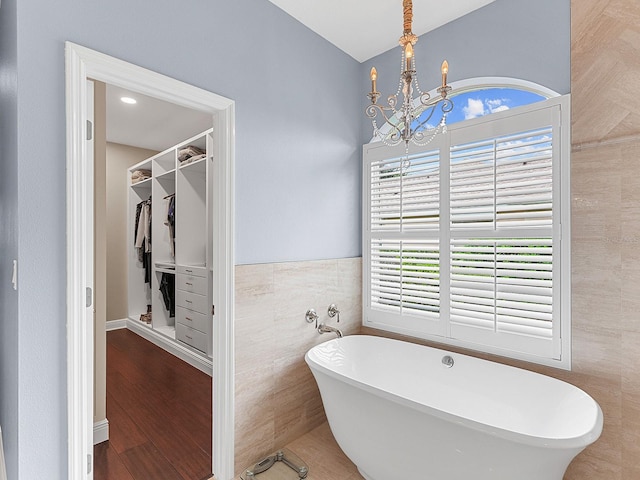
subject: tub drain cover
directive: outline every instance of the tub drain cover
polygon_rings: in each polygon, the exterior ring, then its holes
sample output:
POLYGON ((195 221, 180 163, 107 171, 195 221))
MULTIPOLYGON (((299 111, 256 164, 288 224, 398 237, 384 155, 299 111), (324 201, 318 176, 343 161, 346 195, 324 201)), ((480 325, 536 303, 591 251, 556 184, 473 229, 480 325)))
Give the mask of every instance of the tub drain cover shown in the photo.
POLYGON ((254 465, 246 469, 240 476, 241 480, 291 480, 306 479, 308 472, 308 466, 298 457, 289 450, 283 449, 265 458, 254 465))

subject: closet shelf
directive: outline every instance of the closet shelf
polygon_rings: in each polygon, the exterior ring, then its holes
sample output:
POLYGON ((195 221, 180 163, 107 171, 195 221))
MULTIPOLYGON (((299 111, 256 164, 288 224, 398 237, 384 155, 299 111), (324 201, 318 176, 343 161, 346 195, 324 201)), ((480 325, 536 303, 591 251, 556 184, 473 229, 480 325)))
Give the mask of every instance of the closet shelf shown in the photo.
POLYGON ((176 177, 175 176, 176 169, 175 168, 160 174, 154 176, 159 180, 163 180, 165 179, 172 180, 176 177))
POLYGON ((176 273, 175 269, 171 269, 162 267, 156 267, 156 272, 168 273, 169 274, 174 274, 176 273))
POLYGON ((184 171, 184 170, 204 173, 206 170, 206 162, 209 157, 206 157, 191 163, 183 164, 185 165, 180 165, 179 169, 184 171))
POLYGON ((155 264, 155 268, 156 272, 161 272, 165 273, 174 274, 176 273, 176 268, 175 263, 161 262, 156 262, 155 264))
POLYGON ((151 188, 151 186, 152 178, 147 178, 147 179, 134 183, 130 184, 132 188, 151 188))

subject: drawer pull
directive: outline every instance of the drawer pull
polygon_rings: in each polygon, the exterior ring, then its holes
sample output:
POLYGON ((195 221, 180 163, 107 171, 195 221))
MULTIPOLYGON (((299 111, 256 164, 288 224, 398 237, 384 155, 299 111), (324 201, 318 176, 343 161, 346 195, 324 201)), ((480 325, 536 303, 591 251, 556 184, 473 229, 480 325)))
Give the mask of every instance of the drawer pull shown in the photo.
POLYGON ((187 269, 184 270, 188 273, 193 273, 193 270, 187 269))
POLYGON ((193 286, 193 284, 188 282, 186 282, 186 285, 191 286, 193 286))
POLYGON ((185 337, 191 340, 193 340, 193 337, 189 336, 190 335, 185 335, 185 337))
POLYGON ((189 317, 185 317, 185 320, 192 321, 194 321, 189 317))
POLYGON ((190 300, 186 300, 185 298, 186 303, 194 303, 190 300))

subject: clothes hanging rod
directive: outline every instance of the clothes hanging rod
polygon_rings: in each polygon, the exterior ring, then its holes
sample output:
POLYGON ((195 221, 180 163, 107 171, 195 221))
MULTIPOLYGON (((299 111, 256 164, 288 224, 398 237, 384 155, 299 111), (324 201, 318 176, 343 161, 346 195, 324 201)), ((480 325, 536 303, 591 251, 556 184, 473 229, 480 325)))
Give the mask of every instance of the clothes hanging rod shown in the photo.
POLYGON ((171 194, 170 194, 164 197, 164 199, 167 199, 175 196, 175 193, 171 194))

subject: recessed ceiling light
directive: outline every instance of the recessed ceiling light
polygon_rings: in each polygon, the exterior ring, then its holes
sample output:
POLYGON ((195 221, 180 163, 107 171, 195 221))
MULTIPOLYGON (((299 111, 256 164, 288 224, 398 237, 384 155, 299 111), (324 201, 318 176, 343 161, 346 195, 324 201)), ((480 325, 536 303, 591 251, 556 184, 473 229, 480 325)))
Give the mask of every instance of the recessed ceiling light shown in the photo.
POLYGON ((137 102, 138 101, 133 98, 129 97, 124 96, 126 97, 121 97, 121 101, 124 103, 129 104, 136 104, 137 102))

